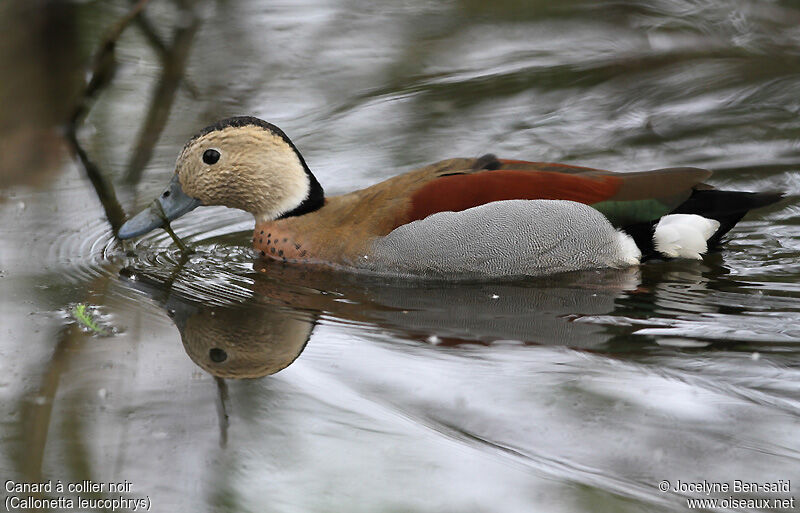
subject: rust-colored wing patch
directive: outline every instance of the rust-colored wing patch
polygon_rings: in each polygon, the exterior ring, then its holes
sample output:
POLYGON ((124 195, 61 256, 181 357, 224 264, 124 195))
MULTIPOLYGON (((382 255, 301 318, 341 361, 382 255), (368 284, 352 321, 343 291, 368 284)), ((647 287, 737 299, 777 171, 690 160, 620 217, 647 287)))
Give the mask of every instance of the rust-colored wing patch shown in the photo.
POLYGON ((587 204, 591 204, 612 197, 620 187, 622 178, 612 175, 598 175, 586 176, 547 171, 525 171, 501 169, 476 173, 445 176, 435 180, 416 191, 411 197, 411 203, 405 223, 422 219, 436 212, 449 211, 460 211, 495 201, 519 199, 552 199, 569 200, 587 204))

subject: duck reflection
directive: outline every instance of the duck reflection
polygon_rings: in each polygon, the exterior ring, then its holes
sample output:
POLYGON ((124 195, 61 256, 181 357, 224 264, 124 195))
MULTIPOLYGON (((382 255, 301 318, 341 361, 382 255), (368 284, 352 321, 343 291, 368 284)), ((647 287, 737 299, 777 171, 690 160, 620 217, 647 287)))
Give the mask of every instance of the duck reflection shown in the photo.
POLYGON ((605 327, 595 324, 573 322, 577 316, 605 314, 612 312, 619 297, 638 288, 640 281, 640 271, 637 267, 572 273, 554 276, 502 281, 438 281, 366 275, 296 267, 262 260, 255 265, 262 278, 255 284, 255 291, 273 298, 287 298, 290 283, 308 290, 321 288, 325 293, 307 294, 295 290, 291 300, 292 306, 323 312, 341 320, 371 324, 391 331, 402 338, 433 341, 443 345, 455 345, 467 342, 488 344, 501 340, 512 340, 526 343, 594 347, 610 338, 605 327))
POLYGON ((257 295, 244 302, 218 305, 208 305, 173 288, 173 282, 127 268, 120 272, 132 286, 146 293, 162 305, 179 330, 185 351, 194 363, 215 377, 240 379, 261 377, 273 374, 287 367, 300 355, 309 339, 315 322, 315 316, 308 313, 259 300, 257 295))
MULTIPOLYGON (((287 265, 258 260, 244 281, 240 275, 228 282, 217 274, 208 277, 209 268, 178 270, 168 279, 127 268, 122 273, 133 286, 145 292, 161 304, 178 327, 186 353, 201 368, 219 378, 256 378, 276 373, 289 365, 300 355, 309 339, 317 319, 323 318, 330 323, 372 326, 389 332, 400 339, 447 345, 469 343, 490 344, 503 341, 542 345, 566 345, 583 349, 610 350, 621 333, 618 325, 603 321, 606 315, 636 307, 636 296, 663 295, 657 278, 647 286, 642 286, 642 268, 593 271, 504 282, 472 282, 416 280, 337 272, 333 270, 287 265)), ((650 312, 636 312, 646 317, 650 312)))
POLYGON ((291 364, 301 353, 310 337, 314 324, 312 318, 272 305, 261 305, 248 303, 232 307, 196 307, 189 313, 185 307, 181 313, 175 307, 173 319, 180 332, 184 348, 191 359, 199 366, 214 376, 225 378, 257 378, 276 373, 291 364))

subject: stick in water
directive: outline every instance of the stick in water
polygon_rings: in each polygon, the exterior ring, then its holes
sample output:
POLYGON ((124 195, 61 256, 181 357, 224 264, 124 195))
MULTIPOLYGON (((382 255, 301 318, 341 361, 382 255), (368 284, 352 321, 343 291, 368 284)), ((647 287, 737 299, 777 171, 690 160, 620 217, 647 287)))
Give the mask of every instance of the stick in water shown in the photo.
POLYGON ((184 243, 174 232, 171 228, 169 220, 167 218, 159 201, 156 199, 153 203, 159 216, 160 216, 163 222, 164 223, 162 227, 170 236, 183 254, 190 254, 194 252, 191 248, 184 243))

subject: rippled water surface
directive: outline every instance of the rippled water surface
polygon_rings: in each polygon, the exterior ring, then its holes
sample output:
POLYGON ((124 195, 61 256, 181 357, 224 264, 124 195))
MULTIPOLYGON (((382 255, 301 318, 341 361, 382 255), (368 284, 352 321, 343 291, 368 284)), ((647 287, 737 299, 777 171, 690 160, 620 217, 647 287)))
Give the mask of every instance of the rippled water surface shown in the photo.
MULTIPOLYGON (((4 182, 0 194, 0 448, 1 480, 132 482, 130 497, 149 496, 153 511, 453 511, 685 511, 692 491, 659 491, 659 482, 791 482, 790 492, 721 493, 710 497, 800 499, 800 8, 790 1, 730 1, 564 2, 392 1, 212 2, 151 2, 144 10, 147 23, 130 25, 116 44, 117 71, 92 104, 76 136, 128 213, 145 206, 166 185, 182 143, 201 127, 227 115, 252 114, 276 123, 290 135, 329 194, 351 191, 436 159, 492 153, 508 158, 554 161, 622 171, 689 165, 713 169, 712 184, 735 190, 783 190, 786 200, 748 215, 730 234, 724 246, 701 261, 649 262, 637 268, 498 282, 447 282, 381 278, 262 262, 249 250, 251 218, 223 207, 198 209, 173 225, 196 252, 186 258, 163 231, 121 245, 81 161, 64 151, 39 160, 38 179, 4 182), (172 41, 189 56, 168 74, 172 41), (165 58, 152 36, 167 46, 165 58)), ((85 67, 107 28, 126 14, 129 2, 63 3, 75 56, 85 67)))

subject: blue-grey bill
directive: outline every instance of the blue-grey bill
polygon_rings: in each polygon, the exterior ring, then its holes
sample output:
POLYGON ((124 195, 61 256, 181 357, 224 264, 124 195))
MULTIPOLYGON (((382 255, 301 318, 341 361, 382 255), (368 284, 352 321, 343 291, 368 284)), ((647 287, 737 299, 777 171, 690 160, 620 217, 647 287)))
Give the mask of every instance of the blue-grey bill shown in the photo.
POLYGON ((172 179, 166 191, 153 201, 150 206, 123 224, 118 233, 119 239, 127 239, 139 236, 161 227, 165 226, 166 222, 174 220, 197 207, 202 205, 201 201, 184 194, 177 173, 172 179))

